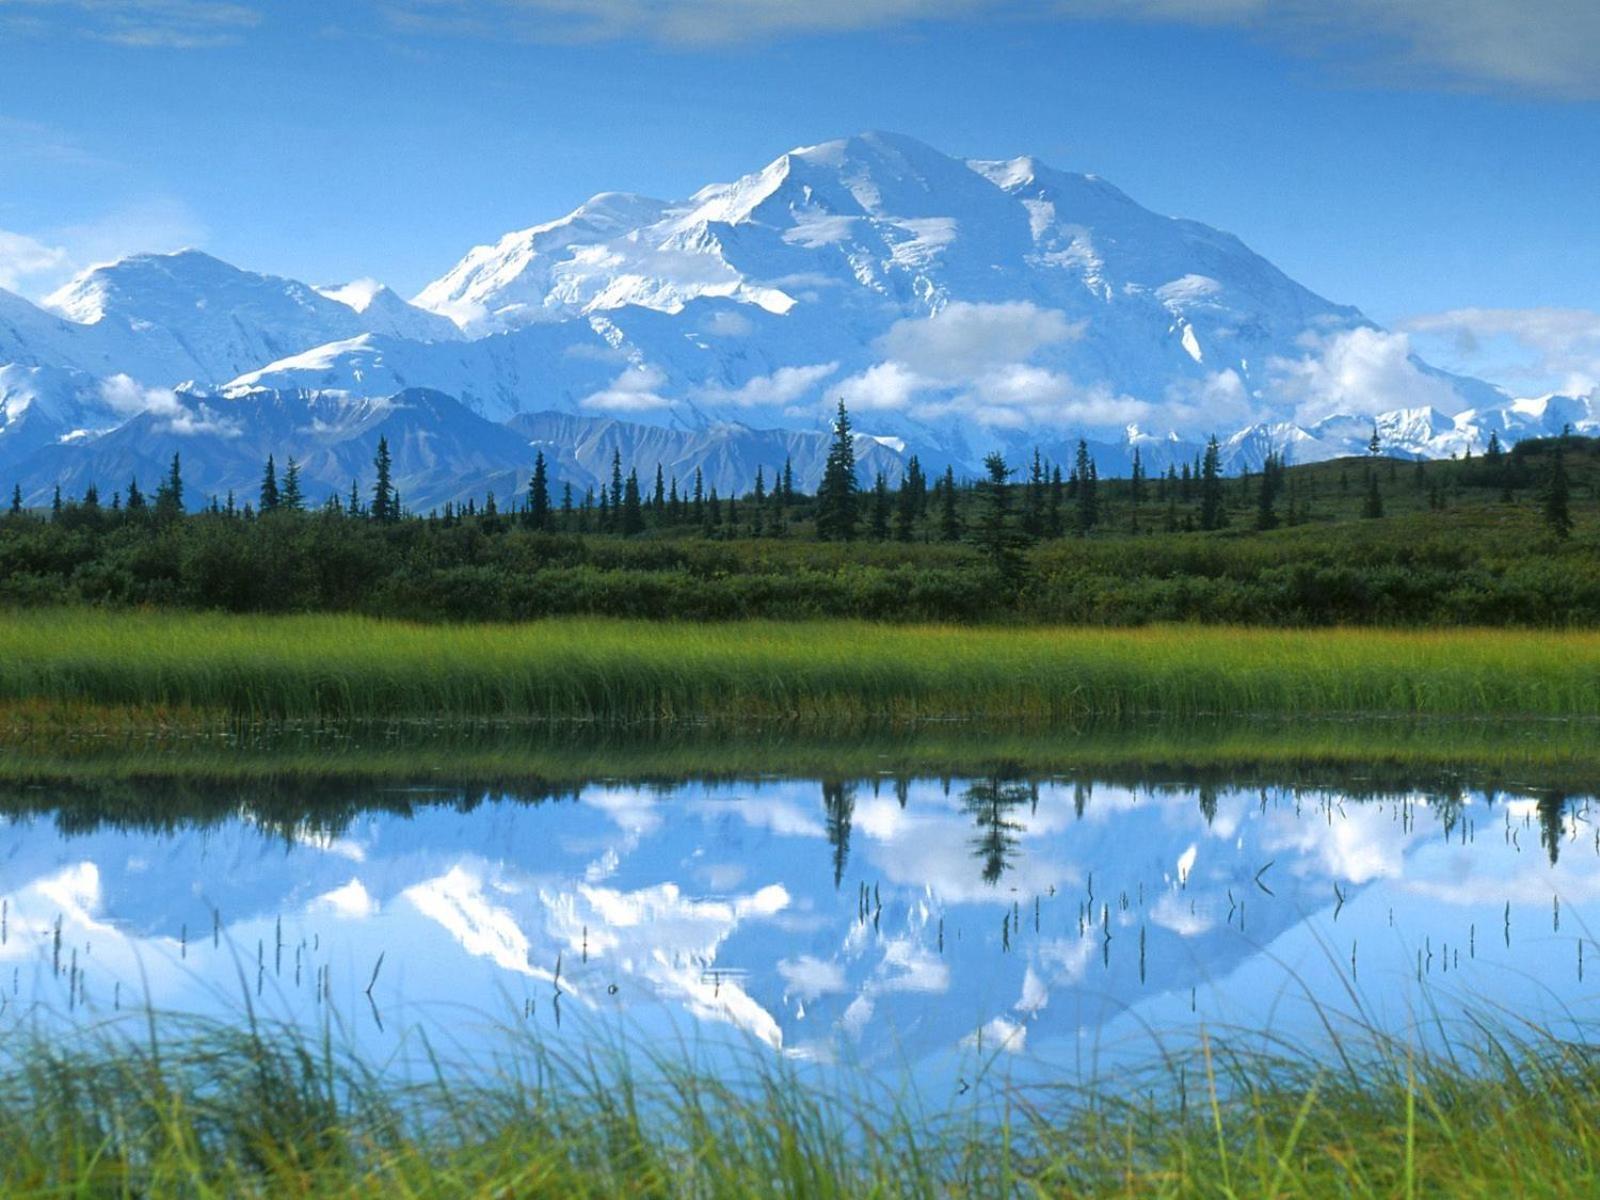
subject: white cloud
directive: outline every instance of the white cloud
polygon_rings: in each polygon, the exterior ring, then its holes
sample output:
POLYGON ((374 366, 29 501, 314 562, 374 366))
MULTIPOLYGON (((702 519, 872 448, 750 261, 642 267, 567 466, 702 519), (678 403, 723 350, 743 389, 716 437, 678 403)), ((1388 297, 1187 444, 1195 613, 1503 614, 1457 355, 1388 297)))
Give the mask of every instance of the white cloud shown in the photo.
POLYGON ((1402 329, 1427 340, 1431 352, 1459 369, 1489 376, 1526 392, 1586 395, 1600 386, 1600 312, 1549 307, 1522 309, 1463 309, 1415 317, 1401 323, 1402 329))
POLYGON ((125 374, 117 374, 102 380, 100 387, 101 400, 116 414, 125 419, 146 413, 153 414, 157 419, 157 429, 181 436, 213 435, 228 438, 241 436, 242 430, 237 421, 219 412, 203 401, 188 405, 170 389, 144 387, 125 374))
POLYGON ((1374 415, 1400 408, 1431 406, 1449 415, 1462 408, 1461 399, 1447 382, 1424 373, 1414 360, 1409 335, 1370 328, 1360 328, 1328 335, 1306 334, 1301 339, 1309 354, 1299 359, 1273 358, 1268 365, 1274 399, 1294 406, 1294 420, 1308 426, 1335 415, 1374 415))
POLYGON ((709 403, 742 407, 783 407, 804 399, 819 383, 837 373, 838 362, 781 368, 769 375, 756 376, 737 388, 714 386, 701 389, 698 397, 709 403))
POLYGON ((581 406, 595 411, 618 413, 632 413, 652 411, 670 407, 672 401, 661 394, 660 390, 667 384, 667 377, 661 369, 649 364, 631 366, 619 374, 608 387, 583 398, 580 402, 581 406))
POLYGON ((838 396, 850 409, 858 411, 894 411, 906 409, 918 392, 929 384, 903 364, 896 362, 883 362, 870 367, 865 371, 846 380, 836 389, 838 396))
POLYGON ((1025 361, 1041 349, 1080 337, 1082 327, 1069 322, 1062 312, 1040 308, 1030 302, 984 303, 956 302, 927 318, 898 320, 876 343, 877 350, 887 359, 899 361, 918 374, 935 378, 970 378, 987 369, 1025 361))
POLYGON ((720 337, 741 338, 749 336, 755 329, 754 323, 746 316, 730 309, 718 309, 705 324, 705 331, 709 334, 720 337))
POLYGON ((884 360, 843 381, 836 391, 849 407, 864 412, 903 412, 917 419, 963 418, 992 429, 1115 427, 1143 419, 1153 411, 1148 403, 1101 386, 1083 387, 1066 374, 1032 361, 1042 352, 1077 339, 1083 325, 1069 321, 1063 313, 1026 302, 954 303, 929 318, 899 320, 873 346, 884 360))
POLYGON ((1600 97, 1600 6, 1583 0, 1292 0, 489 0, 380 0, 391 27, 414 34, 475 36, 557 42, 629 39, 705 45, 821 33, 839 33, 976 17, 1038 22, 1101 19, 1239 28, 1300 54, 1335 56, 1369 70, 1386 84, 1479 86, 1580 98, 1600 97))
POLYGON ((0 229, 0 288, 13 291, 23 290, 32 281, 48 281, 45 286, 58 280, 69 267, 68 253, 61 247, 48 245, 30 236, 0 229))
POLYGON ((262 22, 262 14, 254 6, 225 0, 0 0, 0 30, 47 35, 64 31, 82 37, 135 48, 196 49, 233 44, 262 22))

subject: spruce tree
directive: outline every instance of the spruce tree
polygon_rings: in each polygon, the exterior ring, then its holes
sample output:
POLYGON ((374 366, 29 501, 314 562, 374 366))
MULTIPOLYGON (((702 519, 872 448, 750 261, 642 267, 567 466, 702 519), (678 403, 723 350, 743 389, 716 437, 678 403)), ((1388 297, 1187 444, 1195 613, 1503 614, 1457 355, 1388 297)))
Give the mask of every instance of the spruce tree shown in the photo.
POLYGON ((656 471, 654 487, 651 505, 657 521, 661 521, 665 517, 666 507, 666 490, 664 474, 662 466, 658 463, 656 471))
POLYGON ((620 449, 614 450, 612 462, 612 478, 609 497, 611 509, 614 514, 620 513, 623 500, 624 477, 623 476, 620 449))
POLYGON ((1010 488, 1008 479, 1012 472, 1000 453, 991 453, 983 460, 987 476, 978 483, 979 508, 977 520, 971 531, 971 541, 986 557, 1006 586, 1014 588, 1020 583, 1024 569, 1022 550, 1027 540, 1025 532, 1013 527, 1010 512, 1010 488))
POLYGON ((1080 537, 1086 537, 1098 522, 1097 473, 1085 441, 1081 438, 1077 445, 1075 470, 1078 480, 1075 517, 1076 534, 1080 537))
POLYGON ((766 500, 767 496, 765 485, 763 467, 758 466, 752 498, 754 503, 751 526, 751 536, 758 538, 765 536, 766 500))
POLYGON ((876 475, 874 484, 870 518, 871 539, 878 541, 887 540, 890 532, 891 510, 890 495, 886 477, 881 470, 876 475))
POLYGON ((630 469, 624 488, 621 515, 621 531, 624 536, 634 536, 642 532, 644 527, 640 488, 636 469, 630 469))
POLYGON ((280 494, 276 478, 275 464, 273 456, 269 454, 260 487, 257 507, 259 513, 265 514, 276 510, 280 502, 280 494))
POLYGON ((844 402, 839 400, 834 432, 817 495, 816 532, 818 539, 826 541, 848 541, 854 539, 858 519, 854 448, 849 419, 844 402))
POLYGON ((399 507, 391 477, 392 464, 386 437, 380 437, 374 459, 376 478, 373 490, 373 500, 369 515, 373 521, 391 523, 399 519, 399 507))
POLYGON ((960 540, 962 535, 962 525, 957 507, 956 486, 952 467, 948 465, 940 487, 940 538, 946 542, 955 542, 960 540))
POLYGON ((1226 516, 1223 506, 1223 494, 1220 464, 1220 449, 1216 438, 1213 434, 1208 441, 1199 473, 1200 485, 1200 529, 1212 531, 1222 528, 1226 522, 1226 516))
POLYGON ((131 512, 143 512, 146 507, 145 499, 137 484, 136 476, 130 482, 126 502, 126 509, 131 512))
POLYGON ((914 455, 908 465, 906 477, 902 479, 900 487, 896 495, 894 527, 894 537, 901 542, 909 542, 913 540, 917 511, 917 499, 912 481, 914 472, 920 476, 920 467, 914 455))
POLYGON ((1384 517, 1384 505, 1376 472, 1369 468, 1367 472, 1367 487, 1360 515, 1364 519, 1378 519, 1384 517))
POLYGON ((1279 521, 1275 505, 1282 483, 1282 469, 1281 462, 1275 453, 1269 452, 1264 461, 1258 494, 1256 528, 1264 532, 1278 527, 1279 521))
POLYGON ((300 467, 291 455, 287 464, 279 497, 279 505, 286 512, 301 512, 305 507, 300 482, 300 467))
POLYGON ((19 484, 14 484, 10 510, 12 515, 21 515, 24 511, 22 491, 19 484))
MULTIPOLYGON (((534 529, 542 531, 548 528, 550 521, 550 497, 546 462, 541 449, 536 454, 532 475, 530 480, 527 513, 527 522, 534 529)), ((567 503, 570 507, 570 488, 566 495, 567 503)))
POLYGON ((54 488, 52 503, 51 507, 52 515, 52 519, 59 518, 63 508, 63 502, 60 485, 58 482, 54 488))
POLYGON ((794 488, 792 462, 792 456, 786 455, 782 476, 781 489, 783 506, 787 507, 792 504, 794 499, 794 488))
POLYGON ((1573 526, 1569 505, 1570 485, 1564 462, 1564 455, 1559 451, 1555 454, 1546 488, 1543 503, 1543 513, 1546 525, 1556 538, 1564 540, 1570 536, 1573 526))
POLYGON ((173 453, 167 477, 158 488, 155 497, 155 506, 157 515, 164 520, 171 520, 181 515, 183 511, 183 488, 179 453, 173 453))
POLYGON ((572 484, 564 481, 563 486, 561 506, 561 527, 563 532, 572 532, 574 525, 574 504, 572 484))

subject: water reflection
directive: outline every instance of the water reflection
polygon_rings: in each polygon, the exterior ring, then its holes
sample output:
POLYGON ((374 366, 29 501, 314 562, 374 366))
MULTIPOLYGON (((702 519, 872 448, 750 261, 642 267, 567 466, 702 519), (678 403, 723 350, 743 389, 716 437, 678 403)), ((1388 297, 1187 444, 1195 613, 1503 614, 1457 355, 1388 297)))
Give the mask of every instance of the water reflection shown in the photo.
POLYGON ((150 796, 97 809, 80 796, 58 811, 36 793, 0 824, 0 1021, 94 1021, 141 1005, 218 1017, 254 1011, 312 1025, 336 1013, 358 1040, 388 1048, 418 1027, 468 1046, 491 1038, 496 1021, 523 1022, 554 1038, 609 1022, 653 1039, 737 1032, 794 1057, 945 1070, 963 1054, 1003 1052, 1018 1064, 1080 1069, 1218 1024, 1300 1038, 1321 1030, 1320 1005, 1400 1031, 1467 1003, 1548 1021, 1584 1010, 1600 884, 1600 840, 1588 798, 1459 790, 1356 797, 1347 790, 1036 780, 1001 773, 982 778, 607 784, 527 797, 431 790, 344 796, 311 812, 229 796, 206 820, 154 824, 118 815, 160 809, 150 796))

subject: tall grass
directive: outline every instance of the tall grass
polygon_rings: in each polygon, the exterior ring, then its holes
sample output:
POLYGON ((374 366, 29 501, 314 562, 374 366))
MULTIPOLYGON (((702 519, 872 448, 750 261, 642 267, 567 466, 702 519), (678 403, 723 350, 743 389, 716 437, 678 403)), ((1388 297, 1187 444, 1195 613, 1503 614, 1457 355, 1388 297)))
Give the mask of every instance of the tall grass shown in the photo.
POLYGON ((1213 1044, 1108 1087, 1074 1085, 1013 1091, 991 1082, 942 1112, 864 1084, 829 1089, 755 1056, 731 1076, 707 1076, 687 1063, 564 1060, 528 1042, 475 1071, 441 1068, 422 1084, 386 1076, 331 1046, 237 1029, 202 1029, 178 1043, 12 1044, 0 1054, 0 1186, 6 1196, 447 1196, 732 1198, 849 1197, 1588 1196, 1600 1186, 1600 1064, 1593 1051, 1530 1029, 1516 1036, 1484 1026, 1471 1045, 1430 1055, 1376 1037, 1342 1048, 1332 1067, 1304 1052, 1231 1051, 1213 1044))
POLYGON ((212 712, 237 720, 415 718, 571 719, 613 723, 780 720, 829 728, 869 720, 982 719, 1040 721, 1261 714, 1289 717, 1341 714, 1600 717, 1600 633, 1340 630, 1286 631, 1183 626, 1131 630, 896 627, 844 622, 691 625, 599 620, 556 620, 518 625, 423 626, 354 617, 243 617, 65 610, 9 614, 0 629, 0 701, 152 706, 212 712))

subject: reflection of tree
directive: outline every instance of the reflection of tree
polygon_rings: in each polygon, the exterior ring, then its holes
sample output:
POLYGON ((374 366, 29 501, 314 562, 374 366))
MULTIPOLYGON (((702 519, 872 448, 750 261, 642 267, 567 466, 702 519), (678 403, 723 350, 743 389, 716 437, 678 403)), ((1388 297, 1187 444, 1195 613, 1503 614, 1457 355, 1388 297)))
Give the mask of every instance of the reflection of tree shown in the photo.
POLYGON ((978 833, 971 843, 974 856, 983 864, 982 877, 990 885, 996 884, 1014 861, 1024 826, 1012 818, 1018 808, 1031 803, 1034 791, 1026 781, 1002 778, 997 776, 975 782, 964 792, 962 800, 963 810, 973 818, 978 833))
POLYGON ((1557 865, 1560 851, 1560 844, 1565 832, 1564 819, 1566 796, 1560 793, 1548 793, 1539 797, 1536 804, 1541 833, 1541 844, 1546 848, 1551 866, 1557 865))
POLYGON ((854 783, 824 780, 822 786, 826 833, 832 852, 835 886, 840 886, 848 857, 856 787, 854 783))
POLYGON ((1209 828, 1214 821, 1217 813, 1218 803, 1216 789, 1209 785, 1201 785, 1198 796, 1200 810, 1209 828))

